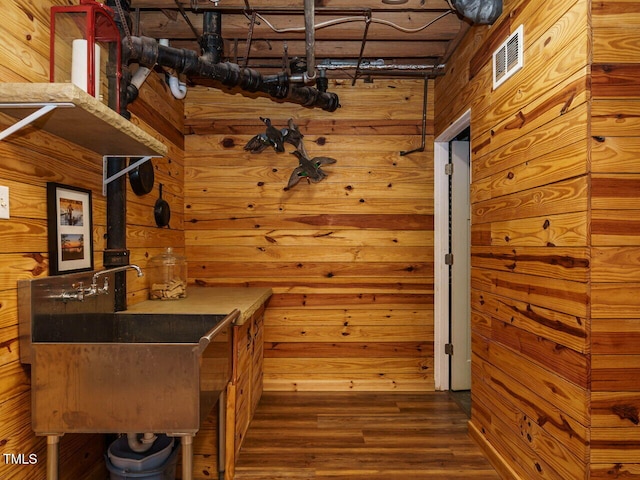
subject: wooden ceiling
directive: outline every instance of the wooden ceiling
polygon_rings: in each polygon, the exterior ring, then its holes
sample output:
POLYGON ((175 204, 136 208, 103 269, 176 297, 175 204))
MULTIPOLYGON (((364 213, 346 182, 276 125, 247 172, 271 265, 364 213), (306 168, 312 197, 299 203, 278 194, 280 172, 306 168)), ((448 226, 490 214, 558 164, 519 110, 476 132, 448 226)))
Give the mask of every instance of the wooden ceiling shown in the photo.
MULTIPOLYGON (((326 72, 329 78, 355 76, 355 64, 362 66, 359 75, 375 74, 380 76, 415 75, 423 76, 431 67, 443 64, 466 30, 467 24, 451 8, 447 0, 390 0, 315 0, 315 50, 316 64, 330 62, 334 67, 326 72), (351 66, 336 70, 336 65, 346 63, 351 66)), ((206 10, 213 10, 221 13, 225 60, 255 69, 264 73, 280 71, 295 57, 306 59, 304 0, 130 0, 134 35, 169 39, 171 46, 199 51, 197 40, 203 29, 203 15, 206 10)))

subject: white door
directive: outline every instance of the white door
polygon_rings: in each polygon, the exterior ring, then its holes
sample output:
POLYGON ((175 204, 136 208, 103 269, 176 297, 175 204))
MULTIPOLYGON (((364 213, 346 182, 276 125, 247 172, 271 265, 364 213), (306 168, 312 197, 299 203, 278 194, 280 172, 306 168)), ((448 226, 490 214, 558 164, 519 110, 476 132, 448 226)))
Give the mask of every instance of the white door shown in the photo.
POLYGON ((450 144, 451 161, 453 170, 450 176, 450 234, 449 239, 451 256, 449 261, 450 265, 450 343, 452 347, 450 352, 450 390, 470 390, 471 386, 470 280, 470 145, 468 141, 453 140, 450 144))

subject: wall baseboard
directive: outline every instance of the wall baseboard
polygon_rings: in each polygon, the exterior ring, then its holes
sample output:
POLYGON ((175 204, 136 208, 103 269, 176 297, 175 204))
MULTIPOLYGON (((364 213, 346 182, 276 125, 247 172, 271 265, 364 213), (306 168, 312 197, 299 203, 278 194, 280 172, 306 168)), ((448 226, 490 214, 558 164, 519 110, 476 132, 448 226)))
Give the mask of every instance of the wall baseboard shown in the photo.
POLYGON ((524 480, 519 475, 514 472, 510 466, 506 463, 504 459, 487 440, 472 422, 468 421, 468 429, 470 437, 477 443, 502 480, 524 480))

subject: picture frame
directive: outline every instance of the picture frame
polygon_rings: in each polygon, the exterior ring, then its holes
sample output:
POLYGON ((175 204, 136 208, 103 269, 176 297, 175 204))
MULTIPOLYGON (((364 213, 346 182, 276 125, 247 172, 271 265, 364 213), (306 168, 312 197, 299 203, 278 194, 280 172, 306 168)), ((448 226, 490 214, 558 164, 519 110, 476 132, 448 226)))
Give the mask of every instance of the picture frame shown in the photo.
POLYGON ((93 270, 94 266, 93 257, 92 191, 87 189, 51 182, 47 182, 47 191, 48 246, 49 254, 49 275, 58 275, 93 270))

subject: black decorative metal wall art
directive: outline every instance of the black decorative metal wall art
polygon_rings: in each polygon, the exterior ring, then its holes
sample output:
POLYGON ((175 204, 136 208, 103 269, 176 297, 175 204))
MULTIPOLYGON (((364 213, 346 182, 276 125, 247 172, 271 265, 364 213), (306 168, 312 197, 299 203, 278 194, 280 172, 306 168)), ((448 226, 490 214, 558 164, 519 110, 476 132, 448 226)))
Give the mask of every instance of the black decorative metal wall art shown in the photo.
POLYGON ((328 174, 322 170, 322 166, 336 163, 336 159, 328 157, 315 157, 311 158, 307 153, 303 143, 303 135, 292 119, 289 119, 287 127, 280 129, 273 126, 270 118, 260 117, 261 121, 266 125, 266 130, 256 135, 245 145, 244 150, 253 153, 260 153, 271 146, 277 153, 285 152, 284 144, 288 143, 294 146, 296 150, 289 152, 298 159, 298 164, 294 169, 291 174, 286 188, 289 189, 298 184, 301 179, 306 179, 308 183, 317 183, 326 178, 328 174))

